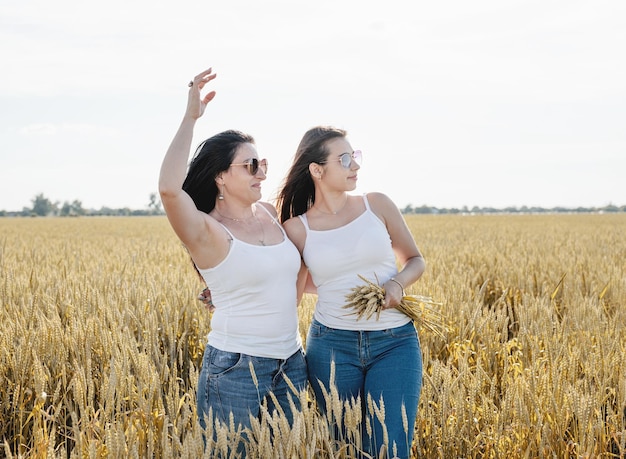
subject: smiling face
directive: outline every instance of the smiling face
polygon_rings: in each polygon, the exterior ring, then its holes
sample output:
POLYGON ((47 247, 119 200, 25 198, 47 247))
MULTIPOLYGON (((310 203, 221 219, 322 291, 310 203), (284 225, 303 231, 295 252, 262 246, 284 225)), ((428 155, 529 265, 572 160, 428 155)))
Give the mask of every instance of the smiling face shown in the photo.
POLYGON ((221 183, 218 178, 218 183, 222 188, 225 198, 236 199, 248 203, 252 203, 258 201, 262 197, 261 186, 261 182, 266 179, 267 164, 267 160, 260 160, 255 146, 250 143, 241 143, 237 149, 230 167, 221 174, 221 183), (255 172, 255 162, 257 167, 255 172), (252 170, 256 173, 251 174, 252 170))

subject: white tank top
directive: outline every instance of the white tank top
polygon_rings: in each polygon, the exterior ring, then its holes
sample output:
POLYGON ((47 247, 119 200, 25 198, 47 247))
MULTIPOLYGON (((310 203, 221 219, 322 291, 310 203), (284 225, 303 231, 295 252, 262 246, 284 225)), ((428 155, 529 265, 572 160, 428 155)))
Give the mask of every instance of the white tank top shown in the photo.
POLYGON ((343 308, 346 303, 345 297, 355 286, 365 284, 357 275, 360 275, 375 283, 383 284, 397 273, 396 262, 389 235, 385 225, 371 210, 366 196, 363 195, 366 211, 349 223, 336 229, 319 231, 310 229, 305 214, 300 216, 306 230, 306 238, 303 254, 303 258, 311 274, 312 279, 317 288, 318 299, 314 313, 314 318, 324 325, 335 329, 352 330, 380 330, 402 326, 412 319, 393 308, 384 310, 377 321, 375 315, 368 320, 362 318, 357 321, 357 315, 351 314, 352 310, 343 308))
MULTIPOLYGON (((280 359, 286 359, 302 347, 298 326, 296 281, 301 262, 298 250, 288 238, 278 221, 270 215, 283 233, 283 241, 279 244, 267 246, 258 246, 236 239, 228 229, 222 225, 232 238, 230 249, 225 259, 216 267, 198 270, 211 290, 212 300, 216 307, 211 322, 211 330, 208 335, 208 343, 217 349, 256 356, 280 359)), ((262 205, 260 207, 269 213, 262 205)))

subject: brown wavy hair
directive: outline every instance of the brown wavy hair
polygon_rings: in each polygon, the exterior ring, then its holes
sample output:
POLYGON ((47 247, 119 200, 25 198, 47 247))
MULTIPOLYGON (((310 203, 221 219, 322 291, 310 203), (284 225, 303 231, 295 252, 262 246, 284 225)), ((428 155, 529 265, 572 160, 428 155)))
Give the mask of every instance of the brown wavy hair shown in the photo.
POLYGON ((314 163, 322 164, 326 163, 329 152, 326 146, 327 142, 333 139, 346 137, 348 131, 329 126, 318 126, 308 130, 302 138, 294 156, 293 162, 286 176, 278 195, 277 206, 281 223, 297 215, 303 214, 315 203, 315 190, 314 183, 309 170, 309 164, 314 163))

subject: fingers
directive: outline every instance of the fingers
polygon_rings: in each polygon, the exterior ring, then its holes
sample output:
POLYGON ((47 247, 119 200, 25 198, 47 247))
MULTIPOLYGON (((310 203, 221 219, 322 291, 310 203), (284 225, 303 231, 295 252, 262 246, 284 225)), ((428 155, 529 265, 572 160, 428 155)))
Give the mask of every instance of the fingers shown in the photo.
POLYGON ((202 302, 209 311, 209 312, 213 312, 215 309, 215 307, 212 301, 210 289, 207 287, 198 295, 197 299, 202 302))
POLYGON ((212 73, 202 77, 202 78, 198 85, 201 90, 207 83, 216 78, 217 74, 212 73))
POLYGON ((214 79, 217 75, 212 72, 212 68, 209 68, 196 76, 189 84, 191 91, 195 89, 200 90, 209 82, 214 79))
POLYGON ((200 93, 204 86, 218 76, 212 71, 212 67, 195 76, 189 83, 188 101, 186 115, 194 119, 197 119, 202 116, 207 105, 216 96, 216 91, 211 91, 202 97, 200 93))
POLYGON ((402 301, 403 291, 402 287, 395 281, 390 281, 384 284, 385 294, 385 298, 383 304, 383 309, 386 309, 396 307, 402 301))
POLYGON ((207 104, 215 97, 216 93, 215 91, 210 91, 212 92, 207 93, 205 97, 203 99, 203 103, 206 104, 207 104))

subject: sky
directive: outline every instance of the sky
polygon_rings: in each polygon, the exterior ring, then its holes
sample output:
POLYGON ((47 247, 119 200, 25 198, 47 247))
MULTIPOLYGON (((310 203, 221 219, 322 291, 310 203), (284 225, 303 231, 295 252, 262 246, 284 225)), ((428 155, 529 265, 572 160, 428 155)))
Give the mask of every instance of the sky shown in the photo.
POLYGON ((364 154, 356 193, 379 191, 391 197, 398 206, 473 207, 597 207, 626 204, 626 2, 619 0, 488 0, 411 1, 331 0, 219 0, 160 2, 153 0, 110 0, 106 2, 56 0, 0 1, 0 210, 17 211, 30 206, 39 192, 54 202, 81 201, 84 208, 148 208, 150 194, 156 192, 160 163, 185 111, 189 79, 210 66, 218 75, 210 86, 218 93, 196 125, 193 146, 224 129, 238 129, 254 135, 260 156, 268 158, 270 170, 262 191, 264 200, 274 199, 301 137, 313 125, 333 125, 347 130, 349 143, 364 154))

